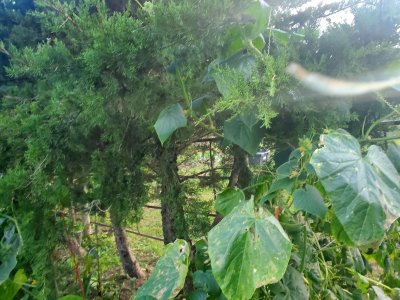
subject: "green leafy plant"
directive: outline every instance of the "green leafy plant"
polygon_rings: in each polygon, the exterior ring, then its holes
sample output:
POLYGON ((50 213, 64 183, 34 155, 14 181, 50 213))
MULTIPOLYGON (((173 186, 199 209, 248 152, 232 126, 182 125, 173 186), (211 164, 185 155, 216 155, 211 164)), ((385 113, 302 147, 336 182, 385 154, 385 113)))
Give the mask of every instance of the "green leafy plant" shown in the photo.
POLYGON ((175 297, 180 291, 183 288, 188 270, 189 262, 189 246, 185 240, 177 240, 172 244, 170 244, 166 247, 164 256, 159 260, 147 282, 139 289, 135 296, 135 299, 170 299, 175 297))
POLYGON ((173 132, 179 128, 187 126, 187 120, 182 108, 179 104, 175 104, 163 110, 160 114, 154 126, 158 136, 162 144, 168 139, 173 132))
POLYGON ((18 227, 14 219, 4 215, 0 217, 0 227, 2 234, 0 241, 0 285, 6 281, 9 278, 10 274, 17 264, 17 256, 22 246, 22 238, 19 231, 18 227))
POLYGON ((317 25, 321 18, 348 8, 345 2, 301 9, 307 1, 215 0, 151 1, 58 1, 38 0, 29 14, 11 18, 17 9, 10 0, 0 3, 1 20, 34 20, 38 30, 31 38, 20 38, 17 22, 7 22, 0 28, 1 60, 8 66, 0 90, 0 211, 19 220, 21 233, 12 219, 0 217, 1 239, 0 284, 12 299, 27 291, 31 297, 76 299, 87 296, 116 298, 119 292, 112 281, 113 292, 104 288, 102 275, 126 272, 138 284, 145 281, 133 296, 137 299, 350 299, 398 297, 400 282, 399 218, 400 204, 398 101, 396 90, 349 99, 355 93, 337 93, 350 84, 333 78, 352 78, 386 66, 399 57, 399 2, 394 0, 360 2, 353 6, 354 22, 327 27, 323 30, 317 25), (160 202, 163 240, 168 246, 147 280, 123 227, 139 221, 147 200, 160 202), (80 254, 93 246, 90 236, 81 244, 79 216, 88 207, 104 214, 109 220, 122 268, 112 269, 118 260, 112 239, 107 237, 101 247, 96 234, 97 271, 93 269, 90 255, 80 254), (285 71, 291 61, 301 63, 305 68, 288 68, 294 76, 315 85, 309 91, 285 71), (13 270, 25 270, 27 278, 37 281, 35 285, 22 284, 23 272, 13 270), (314 91, 329 92, 330 98, 314 91), (209 214, 209 207, 214 207, 217 213, 209 214), (95 271, 97 276, 97 291, 94 287, 95 271))
POLYGON ((21 289, 23 285, 27 283, 28 279, 25 274, 24 270, 20 269, 15 273, 13 280, 9 279, 4 282, 0 285, 0 292, 2 296, 2 299, 7 300, 13 300, 14 298, 21 289))
POLYGON ((278 221, 268 211, 263 208, 254 206, 254 200, 249 200, 238 204, 235 209, 210 231, 208 236, 209 244, 208 250, 209 252, 213 273, 223 292, 228 298, 247 299, 251 298, 256 288, 275 282, 281 279, 285 271, 290 256, 291 248, 291 243, 278 221))
POLYGON ((310 162, 332 202, 334 211, 349 239, 357 246, 367 246, 382 240, 386 231, 390 226, 400 215, 400 176, 391 162, 382 149, 374 145, 369 147, 367 155, 362 157, 360 146, 356 139, 343 130, 339 130, 322 136, 323 148, 316 150, 313 155, 310 162))

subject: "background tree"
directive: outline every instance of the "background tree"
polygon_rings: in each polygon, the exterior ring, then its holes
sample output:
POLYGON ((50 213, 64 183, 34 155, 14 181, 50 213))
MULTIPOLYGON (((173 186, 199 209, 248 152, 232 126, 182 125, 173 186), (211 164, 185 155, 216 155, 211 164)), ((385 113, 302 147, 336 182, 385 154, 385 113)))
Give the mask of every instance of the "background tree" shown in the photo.
MULTIPOLYGON (((345 225, 346 217, 337 210, 332 186, 322 177, 317 163, 331 163, 324 150, 317 150, 318 136, 326 127, 331 130, 326 141, 340 143, 340 149, 358 144, 352 137, 336 128, 347 128, 364 143, 376 138, 385 144, 398 114, 395 98, 383 94, 336 98, 311 92, 286 74, 287 63, 294 60, 310 70, 336 77, 349 77, 389 65, 398 55, 398 4, 394 1, 361 2, 353 1, 300 10, 305 1, 274 3, 269 7, 264 1, 223 1, 201 0, 137 2, 113 1, 41 1, 35 2, 35 12, 26 16, 23 9, 19 16, 34 24, 34 34, 25 42, 13 40, 11 32, 18 27, 10 23, 4 37, 5 58, 10 61, 5 82, 8 86, 3 95, 0 121, 2 152, 0 188, 1 212, 12 215, 19 221, 25 245, 20 262, 39 283, 34 292, 59 297, 67 288, 59 286, 57 280, 66 274, 56 260, 43 259, 68 246, 75 235, 74 217, 67 212, 96 205, 109 211, 119 256, 126 274, 143 282, 145 275, 129 246, 124 225, 140 219, 143 207, 149 198, 149 186, 155 182, 159 185, 164 242, 169 243, 180 237, 188 242, 178 241, 165 252, 176 257, 160 261, 176 261, 177 265, 168 270, 181 273, 168 276, 156 266, 154 274, 164 274, 160 280, 180 279, 169 291, 176 294, 181 290, 189 265, 187 242, 194 244, 193 269, 193 292, 188 282, 184 294, 205 292, 213 297, 237 297, 248 299, 254 295, 266 298, 287 297, 302 299, 319 295, 345 298, 373 292, 359 282, 368 279, 366 266, 371 256, 384 264, 373 251, 367 251, 360 246, 376 246, 379 237, 359 239, 350 225, 345 225), (180 162, 190 160, 204 141, 208 142, 211 181, 203 181, 216 199, 215 207, 224 218, 208 235, 208 252, 204 252, 205 242, 196 243, 189 209, 197 208, 193 199, 200 189, 187 180, 195 175, 180 162), (354 24, 333 25, 321 32, 317 20, 349 7, 356 18, 354 24), (275 162, 257 168, 249 166, 249 156, 255 155, 261 146, 275 152, 275 162), (213 153, 223 156, 223 176, 215 176, 213 153), (213 282, 214 291, 203 290, 211 284, 199 284, 198 277, 203 275, 213 282), (365 32, 365 23, 370 20, 381 30, 371 34, 365 32), (301 204, 303 197, 314 200, 312 207, 301 204), (348 260, 365 264, 362 270, 348 260), (256 231, 257 239, 246 238, 256 231), (384 115, 391 122, 382 124, 384 115)), ((382 183, 391 185, 387 198, 395 216, 397 186, 395 180, 374 173, 382 183)), ((382 245, 391 245, 392 249, 387 258, 397 262, 393 241, 399 235, 390 229, 382 245)), ((396 277, 381 276, 386 291, 395 291, 396 277)), ((16 12, 3 3, 1 13, 12 15, 16 12)), ((74 258, 79 255, 79 247, 69 246, 74 258)), ((352 147, 348 152, 361 153, 365 148, 352 147)), ((395 155, 397 147, 382 144, 395 155)), ((142 290, 148 290, 154 280, 150 278, 142 290)), ((393 166, 385 173, 397 176, 393 166)), ((379 234, 387 231, 377 223, 379 234)), ((208 229, 208 220, 201 222, 208 229)), ((353 209, 354 214, 365 210, 353 209)))

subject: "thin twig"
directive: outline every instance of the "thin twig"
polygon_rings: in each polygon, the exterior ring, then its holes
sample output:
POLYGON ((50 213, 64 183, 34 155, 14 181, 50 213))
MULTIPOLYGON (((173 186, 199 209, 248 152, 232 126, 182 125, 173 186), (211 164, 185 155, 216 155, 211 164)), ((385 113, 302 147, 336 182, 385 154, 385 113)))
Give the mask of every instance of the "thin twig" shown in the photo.
MULTIPOLYGON (((215 175, 214 160, 213 152, 212 147, 212 143, 210 140, 209 144, 209 148, 210 164, 211 177, 214 178, 215 175)), ((216 200, 216 191, 215 180, 213 180, 211 184, 213 184, 212 185, 214 200, 216 200)))
MULTIPOLYGON (((164 242, 164 239, 157 237, 152 236, 145 234, 139 233, 129 229, 125 229, 126 232, 135 234, 136 235, 144 237, 155 240, 164 242)), ((96 222, 92 222, 97 225, 109 228, 113 228, 113 226, 102 223, 96 222)))
POLYGON ((186 176, 181 176, 181 182, 183 182, 189 179, 195 178, 199 176, 200 175, 211 172, 212 173, 214 172, 212 171, 218 170, 225 169, 225 167, 219 167, 215 168, 211 168, 194 174, 186 176))
MULTIPOLYGON (((147 205, 145 205, 144 207, 152 209, 156 209, 160 210, 163 208, 159 206, 147 205)), ((216 217, 218 215, 215 213, 207 213, 208 216, 212 217, 216 217)), ((199 212, 189 211, 185 211, 185 213, 197 213, 199 212)))

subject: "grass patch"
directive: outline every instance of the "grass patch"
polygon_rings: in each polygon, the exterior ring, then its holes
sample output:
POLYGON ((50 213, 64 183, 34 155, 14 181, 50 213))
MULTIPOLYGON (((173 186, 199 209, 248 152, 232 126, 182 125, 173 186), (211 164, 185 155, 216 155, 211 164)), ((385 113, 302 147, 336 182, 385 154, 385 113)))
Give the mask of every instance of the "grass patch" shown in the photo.
MULTIPOLYGON (((155 264, 158 258, 163 255, 164 251, 164 246, 163 242, 136 235, 131 233, 127 233, 129 237, 130 248, 136 256, 141 265, 141 267, 146 269, 151 270, 155 264)), ((140 233, 156 237, 163 238, 162 228, 161 211, 157 209, 143 208, 143 216, 142 220, 138 223, 132 225, 131 229, 140 233)), ((148 204, 158 206, 158 203, 150 203, 148 204)))

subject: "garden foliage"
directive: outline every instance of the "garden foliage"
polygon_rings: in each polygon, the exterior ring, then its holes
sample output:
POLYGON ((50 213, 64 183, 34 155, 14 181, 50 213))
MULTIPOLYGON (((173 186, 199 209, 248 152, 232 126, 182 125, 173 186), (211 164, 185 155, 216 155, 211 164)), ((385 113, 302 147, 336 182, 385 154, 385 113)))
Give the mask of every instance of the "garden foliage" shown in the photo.
MULTIPOLYGON (((71 244, 77 232, 72 209, 97 206, 98 211, 109 210, 117 244, 122 225, 140 220, 142 209, 150 197, 150 184, 159 185, 164 239, 169 244, 147 280, 132 297, 136 299, 264 299, 370 299, 400 298, 400 262, 399 237, 400 196, 399 95, 397 87, 353 98, 319 94, 307 89, 285 71, 290 61, 297 61, 310 70, 336 78, 360 76, 377 69, 383 77, 398 76, 400 7, 396 0, 372 1, 348 1, 300 10, 305 1, 224 0, 136 1, 56 1, 38 0, 23 9, 7 1, 0 1, 0 14, 20 21, 2 25, 0 50, 5 67, 1 76, 0 137, 0 213, 11 217, 0 217, 1 240, 0 287, 9 297, 79 299, 93 296, 92 262, 100 258, 93 248, 83 259, 71 244), (199 179, 194 186, 182 173, 179 162, 191 159, 192 144, 210 140, 211 181, 199 179), (212 224, 186 209, 200 207, 191 202, 205 184, 213 189, 218 222, 212 224), (60 279, 71 275, 54 256, 60 249, 69 250, 77 273, 84 259, 86 270, 72 292, 81 296, 65 296, 69 284, 60 285, 60 279), (333 24, 322 32, 317 20, 348 7, 354 16, 354 24, 333 24), (211 142, 215 142, 228 168, 229 183, 218 178, 214 172, 211 142), (247 160, 262 148, 268 148, 273 156, 266 165, 250 168, 247 160), (17 37, 16 33, 27 28, 32 34, 17 37), (201 220, 202 228, 194 230, 196 220, 201 220)), ((99 279, 96 296, 102 297, 99 279)), ((121 261, 126 250, 119 245, 121 261)))

